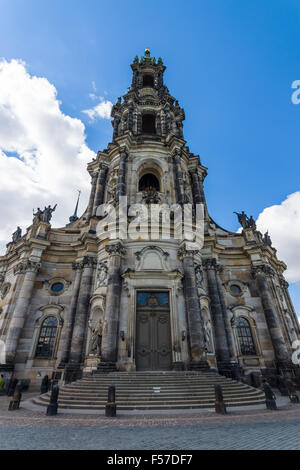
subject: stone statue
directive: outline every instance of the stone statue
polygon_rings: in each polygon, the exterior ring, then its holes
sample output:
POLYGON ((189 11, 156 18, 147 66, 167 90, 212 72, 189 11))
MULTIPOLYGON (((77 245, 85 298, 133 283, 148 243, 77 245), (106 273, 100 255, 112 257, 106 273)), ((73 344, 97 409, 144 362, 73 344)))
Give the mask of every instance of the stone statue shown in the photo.
POLYGON ((268 231, 264 234, 263 239, 264 243, 269 246, 272 247, 272 242, 270 237, 268 233, 268 231))
POLYGON ((13 242, 17 242, 21 237, 22 235, 22 231, 20 227, 18 226, 16 231, 14 232, 13 232, 12 236, 12 240, 13 242))
POLYGON ((47 208, 46 205, 43 211, 39 208, 38 208, 36 213, 33 212, 34 219, 33 220, 33 224, 37 224, 40 222, 42 222, 49 223, 52 217, 52 214, 55 210, 57 206, 57 204, 55 204, 55 205, 52 209, 50 205, 47 208))
POLYGON ((102 336, 103 332, 103 323, 101 318, 93 327, 90 327, 92 334, 90 352, 100 357, 101 357, 102 336))
POLYGON ((256 224, 252 216, 251 215, 249 219, 247 215, 243 210, 241 213, 235 212, 233 213, 237 214, 237 215, 239 222, 243 228, 244 229, 250 229, 256 230, 256 224))
POLYGON ((52 209, 50 205, 47 208, 46 205, 42 214, 42 221, 46 223, 49 223, 52 217, 52 214, 55 210, 57 206, 57 204, 55 204, 55 205, 52 209))
POLYGON ((35 224, 39 223, 42 219, 41 216, 42 218, 43 211, 39 208, 38 208, 36 213, 35 214, 33 209, 33 216, 34 216, 33 220, 33 224, 35 224))

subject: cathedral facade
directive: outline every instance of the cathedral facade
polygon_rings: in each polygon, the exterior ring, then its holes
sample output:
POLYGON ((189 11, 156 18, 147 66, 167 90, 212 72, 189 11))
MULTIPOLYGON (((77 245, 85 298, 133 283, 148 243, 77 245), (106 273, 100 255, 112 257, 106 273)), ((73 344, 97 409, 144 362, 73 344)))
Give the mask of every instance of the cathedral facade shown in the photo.
POLYGON ((19 227, 0 260, 0 337, 3 350, 0 369, 6 374, 38 383, 45 374, 67 381, 79 378, 84 373, 96 370, 104 371, 202 370, 237 371, 246 374, 252 371, 266 372, 292 366, 293 343, 300 337, 299 326, 284 277, 285 264, 279 260, 268 234, 263 235, 257 230, 254 220, 243 212, 237 214, 242 227, 241 233, 232 233, 218 226, 209 215, 203 188, 207 170, 198 156, 191 153, 183 136, 184 111, 163 82, 165 67, 160 57, 157 61, 146 48, 144 56, 135 58, 132 65, 132 82, 129 90, 112 108, 113 139, 87 167, 92 182, 88 207, 79 219, 76 211, 65 228, 51 228, 52 207, 35 211, 33 222, 23 236, 19 227), (176 235, 176 218, 173 213, 158 218, 150 230, 150 213, 143 218, 135 237, 124 236, 120 221, 105 224, 111 213, 121 213, 121 200, 125 218, 137 226, 136 207, 192 207, 192 229, 195 222, 195 205, 202 208, 202 235, 196 231, 192 241, 176 235), (164 224, 170 221, 170 236, 163 236, 164 224), (106 213, 101 209, 111 207, 106 213))

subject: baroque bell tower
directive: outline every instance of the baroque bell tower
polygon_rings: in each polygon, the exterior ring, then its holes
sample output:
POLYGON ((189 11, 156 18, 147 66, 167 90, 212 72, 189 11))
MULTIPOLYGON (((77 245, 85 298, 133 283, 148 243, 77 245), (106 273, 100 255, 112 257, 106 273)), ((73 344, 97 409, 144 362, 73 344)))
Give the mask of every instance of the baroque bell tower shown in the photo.
POLYGON ((203 188, 207 172, 199 157, 190 152, 183 135, 184 111, 164 83, 165 66, 161 58, 156 60, 147 48, 142 58, 135 57, 132 65, 132 82, 128 92, 114 104, 111 112, 113 131, 112 142, 87 165, 91 179, 91 190, 88 205, 81 217, 77 217, 78 201, 74 214, 65 227, 51 228, 51 216, 56 206, 35 211, 32 223, 23 236, 19 227, 8 246, 6 254, 0 258, 0 348, 5 346, 5 361, 0 368, 8 377, 29 378, 38 383, 42 372, 68 382, 78 379, 84 372, 193 370, 198 371, 213 369, 224 375, 237 378, 243 373, 245 381, 255 371, 270 377, 279 372, 288 370, 300 384, 299 366, 292 363, 293 349, 300 336, 299 325, 283 274, 287 266, 277 256, 269 235, 259 233, 252 215, 249 219, 245 212, 237 213, 243 231, 234 233, 219 226, 209 214, 203 188))

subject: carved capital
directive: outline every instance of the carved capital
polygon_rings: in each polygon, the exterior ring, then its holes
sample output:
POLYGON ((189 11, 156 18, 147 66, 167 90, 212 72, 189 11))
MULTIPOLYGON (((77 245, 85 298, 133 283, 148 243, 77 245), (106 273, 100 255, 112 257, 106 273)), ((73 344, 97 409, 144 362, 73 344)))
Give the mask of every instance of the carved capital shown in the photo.
POLYGON ((120 148, 120 158, 125 159, 128 157, 128 151, 126 147, 124 146, 120 148))
POLYGON ((289 284, 284 278, 280 278, 280 285, 283 290, 287 290, 289 286, 289 284))
POLYGON ((178 258, 181 260, 182 260, 187 257, 194 257, 194 256, 199 254, 201 250, 197 249, 189 249, 189 248, 187 244, 183 244, 179 249, 177 253, 178 258))
POLYGON ((203 268, 206 270, 222 270, 222 268, 217 262, 216 258, 208 258, 203 260, 203 268))
POLYGON ((24 274, 27 272, 36 272, 36 274, 41 266, 41 263, 37 262, 34 262, 30 260, 26 260, 19 263, 14 267, 14 274, 24 274))
POLYGON ((260 274, 264 276, 274 276, 275 274, 275 273, 274 269, 270 266, 266 264, 261 264, 252 267, 252 275, 254 278, 258 275, 260 274))
POLYGON ((84 256, 83 261, 84 267, 93 267, 97 265, 97 259, 94 257, 88 256, 84 256))
POLYGON ((110 254, 108 255, 115 256, 120 256, 125 255, 126 251, 122 244, 119 241, 118 243, 112 244, 105 247, 106 252, 110 254))

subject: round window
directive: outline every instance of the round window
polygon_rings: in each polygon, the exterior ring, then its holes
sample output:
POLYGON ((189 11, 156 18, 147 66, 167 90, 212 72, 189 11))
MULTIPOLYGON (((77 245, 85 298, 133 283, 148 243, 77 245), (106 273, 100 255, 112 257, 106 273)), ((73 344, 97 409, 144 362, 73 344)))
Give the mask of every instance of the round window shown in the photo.
POLYGON ((57 283, 52 284, 51 289, 52 292, 57 293, 61 292, 64 288, 64 284, 60 282, 55 282, 57 283))
POLYGON ((233 284, 230 286, 230 290, 233 295, 241 295, 242 291, 240 287, 238 285, 234 284, 233 284))

